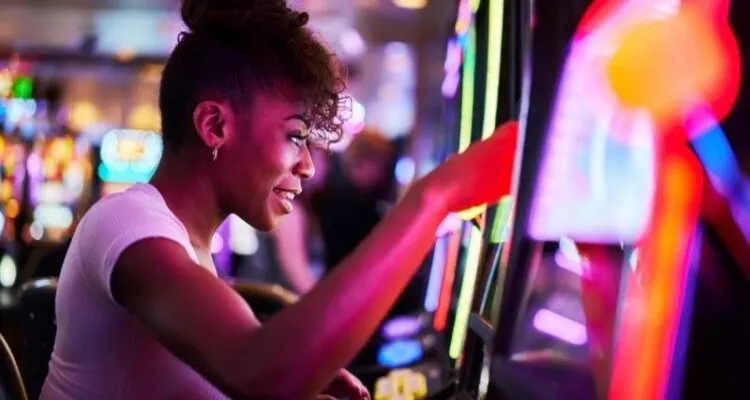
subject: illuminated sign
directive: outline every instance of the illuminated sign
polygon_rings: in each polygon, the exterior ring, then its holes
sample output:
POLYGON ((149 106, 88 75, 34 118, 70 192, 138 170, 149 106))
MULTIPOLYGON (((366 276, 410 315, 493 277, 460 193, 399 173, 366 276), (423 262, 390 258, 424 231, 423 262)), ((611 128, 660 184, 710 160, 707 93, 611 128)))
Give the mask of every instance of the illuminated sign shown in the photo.
POLYGON ((102 181, 118 183, 135 183, 148 181, 155 171, 162 155, 163 145, 161 137, 158 133, 146 131, 122 129, 110 131, 102 138, 100 154, 102 162, 98 169, 98 174, 102 181))

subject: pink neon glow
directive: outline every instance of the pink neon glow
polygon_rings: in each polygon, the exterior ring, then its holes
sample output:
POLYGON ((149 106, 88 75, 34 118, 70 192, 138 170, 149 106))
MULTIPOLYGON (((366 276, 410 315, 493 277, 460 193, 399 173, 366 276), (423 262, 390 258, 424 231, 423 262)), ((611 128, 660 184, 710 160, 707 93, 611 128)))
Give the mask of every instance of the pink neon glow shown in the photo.
POLYGON ((386 338, 391 339, 403 338, 417 334, 422 327, 422 323, 418 317, 411 316, 401 316, 403 317, 398 317, 391 320, 386 323, 383 328, 383 334, 386 338))
POLYGON ((216 254, 220 252, 221 252, 224 247, 224 241, 221 235, 217 233, 215 233, 212 237, 211 246, 211 250, 212 254, 216 254))
POLYGON ((568 257, 560 251, 557 251, 554 258, 555 262, 558 266, 562 268, 578 275, 583 275, 583 270, 581 260, 574 260, 568 257))
POLYGON ((580 323, 546 309, 540 309, 535 315, 533 319, 533 326, 539 331, 550 335, 569 343, 576 345, 582 345, 588 342, 586 327, 580 323))
MULTIPOLYGON (((537 194, 532 205, 529 234, 536 240, 557 240, 564 235, 574 240, 591 243, 636 242, 644 233, 648 224, 655 187, 654 125, 650 117, 642 112, 624 110, 608 84, 605 69, 610 50, 616 44, 618 27, 609 20, 601 22, 595 31, 575 39, 565 66, 550 126, 550 140, 544 151, 537 194)), ((644 7, 644 1, 633 1, 630 7, 644 7)))

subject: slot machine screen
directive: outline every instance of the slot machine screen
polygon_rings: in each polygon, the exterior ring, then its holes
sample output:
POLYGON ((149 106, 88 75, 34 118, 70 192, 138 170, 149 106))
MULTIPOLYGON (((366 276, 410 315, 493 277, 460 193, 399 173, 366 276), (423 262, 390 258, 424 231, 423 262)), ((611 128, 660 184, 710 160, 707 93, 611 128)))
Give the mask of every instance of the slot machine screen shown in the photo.
POLYGON ((161 136, 155 132, 122 129, 108 132, 102 139, 100 147, 100 162, 97 173, 102 183, 101 196, 122 191, 137 183, 147 182, 156 170, 162 154, 163 146, 161 136))
POLYGON ((38 139, 34 144, 34 149, 30 155, 27 163, 30 191, 30 202, 33 206, 29 231, 32 240, 62 240, 74 224, 79 213, 84 211, 88 198, 89 184, 91 175, 90 148, 87 143, 69 135, 38 139))
MULTIPOLYGON (((590 1, 563 9, 553 1, 536 2, 533 50, 530 61, 532 78, 526 93, 528 115, 525 122, 527 147, 522 162, 519 204, 509 265, 517 276, 505 287, 494 348, 493 387, 528 393, 555 393, 556 398, 606 398, 615 394, 621 398, 680 398, 685 358, 696 274, 705 272, 698 245, 706 231, 696 224, 701 197, 684 193, 698 193, 702 172, 698 157, 675 140, 685 138, 665 135, 665 117, 653 110, 624 104, 622 93, 614 93, 610 63, 629 22, 646 21, 640 27, 663 20, 679 21, 681 9, 659 1, 610 3, 590 1), (516 372, 518 378, 504 379, 516 372)), ((678 129, 684 129, 688 118, 683 116, 678 129)), ((680 86, 682 82, 676 79, 668 85, 680 86)))

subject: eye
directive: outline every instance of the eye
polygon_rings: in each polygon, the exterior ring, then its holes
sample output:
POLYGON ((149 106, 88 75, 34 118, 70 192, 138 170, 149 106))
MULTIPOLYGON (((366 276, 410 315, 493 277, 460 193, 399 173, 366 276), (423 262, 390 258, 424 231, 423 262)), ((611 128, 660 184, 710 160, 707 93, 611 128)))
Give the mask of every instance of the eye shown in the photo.
POLYGON ((309 135, 305 132, 298 130, 296 131, 290 132, 288 136, 291 141, 296 145, 301 146, 305 144, 306 144, 309 135))

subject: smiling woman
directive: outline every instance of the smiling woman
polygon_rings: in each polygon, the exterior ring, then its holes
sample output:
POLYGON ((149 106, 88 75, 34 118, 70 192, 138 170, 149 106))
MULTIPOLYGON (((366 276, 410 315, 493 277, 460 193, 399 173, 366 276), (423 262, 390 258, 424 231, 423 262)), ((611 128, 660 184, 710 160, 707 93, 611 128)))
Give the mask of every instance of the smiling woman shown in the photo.
MULTIPOLYGON (((504 190, 489 183, 500 181, 509 165, 502 165, 495 155, 506 141, 490 139, 455 157, 416 184, 363 243, 304 298, 262 326, 246 303, 217 276, 210 252, 212 234, 229 214, 235 214, 258 230, 272 230, 292 208, 292 201, 301 192, 301 183, 315 174, 310 149, 337 140, 341 133, 340 107, 345 103, 338 62, 306 26, 308 15, 288 8, 283 0, 184 0, 181 14, 191 32, 184 33, 169 59, 162 78, 160 103, 164 138, 163 156, 151 182, 102 199, 83 217, 73 237, 60 276, 56 302, 57 336, 42 399, 144 398, 217 399, 307 399, 323 392, 359 400, 369 396, 357 379, 343 370, 373 333, 415 273, 433 241, 435 230, 448 213, 497 200, 504 190)), ((496 136, 511 134, 516 125, 509 125, 496 136)))

